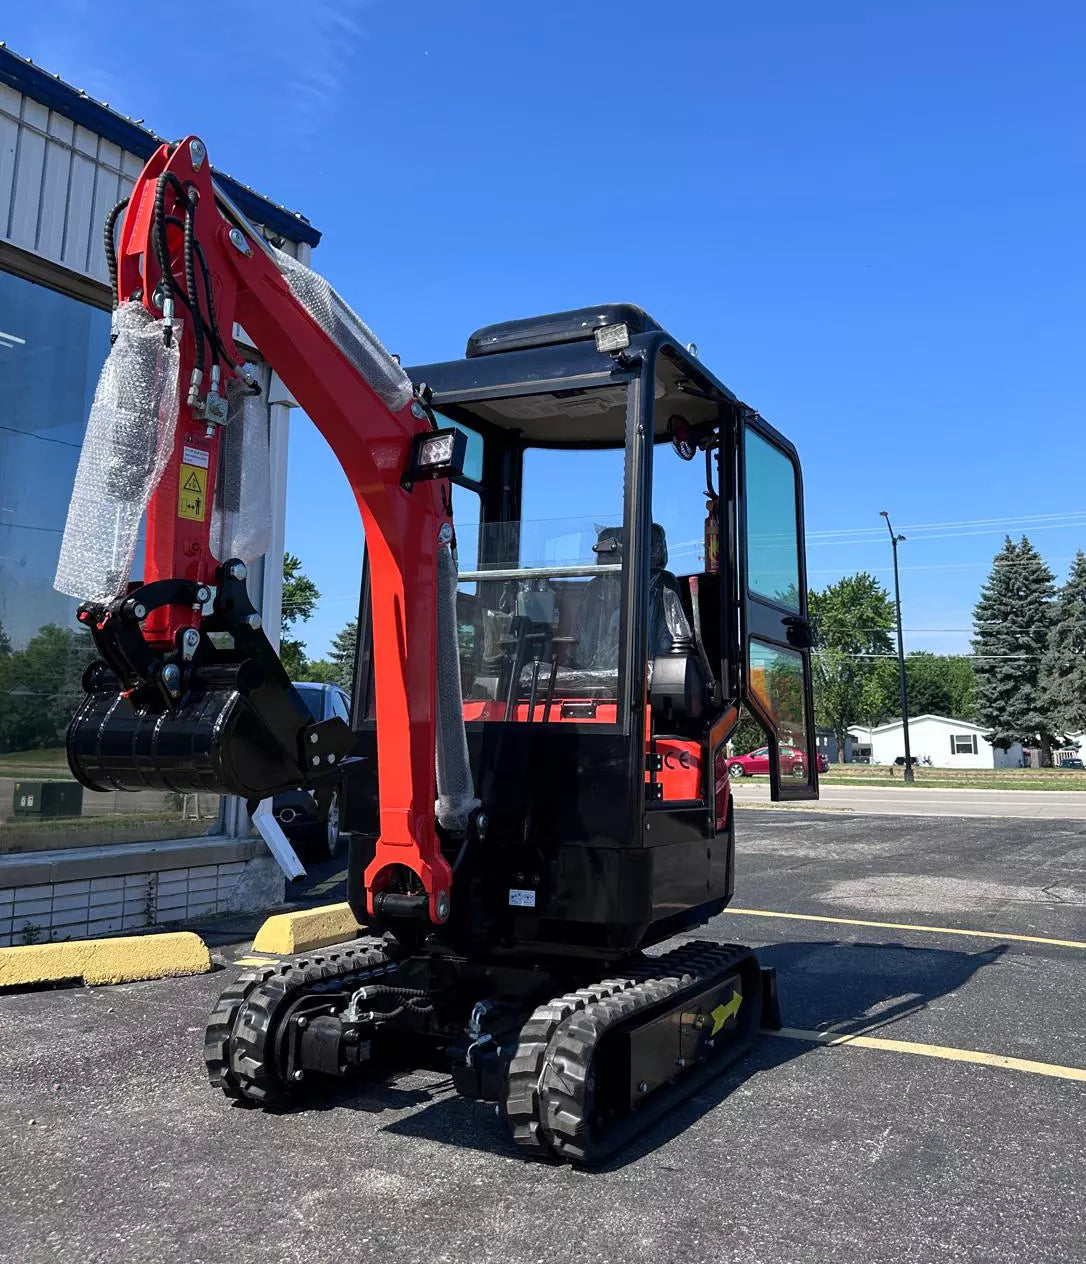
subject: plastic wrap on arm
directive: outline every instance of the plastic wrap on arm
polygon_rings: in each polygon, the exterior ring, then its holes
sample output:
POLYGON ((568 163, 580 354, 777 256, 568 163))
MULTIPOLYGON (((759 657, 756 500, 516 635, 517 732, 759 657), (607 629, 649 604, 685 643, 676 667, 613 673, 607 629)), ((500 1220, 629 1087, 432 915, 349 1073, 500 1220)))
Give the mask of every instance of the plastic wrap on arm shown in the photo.
POLYGON ((78 466, 53 586, 59 591, 82 600, 107 603, 125 590, 134 556, 141 518, 172 454, 179 404, 179 328, 176 324, 170 346, 163 345, 164 321, 156 320, 137 302, 124 303, 114 314, 115 339, 100 376, 91 409, 78 466))
POLYGON ((456 610, 457 570, 449 545, 441 545, 437 551, 437 702, 436 753, 437 791, 436 813, 439 824, 446 829, 458 831, 466 828, 470 813, 480 804, 474 792, 464 725, 456 610))
POLYGON ((373 332, 324 278, 289 255, 272 247, 273 258, 294 296, 363 376, 386 406, 395 413, 411 400, 413 390, 410 380, 373 332))
POLYGON ((228 388, 229 411, 227 424, 223 429, 220 444, 220 455, 211 525, 210 548, 219 561, 237 557, 249 564, 265 554, 270 546, 271 528, 270 466, 267 407, 263 396, 250 391, 243 380, 234 379, 228 388))

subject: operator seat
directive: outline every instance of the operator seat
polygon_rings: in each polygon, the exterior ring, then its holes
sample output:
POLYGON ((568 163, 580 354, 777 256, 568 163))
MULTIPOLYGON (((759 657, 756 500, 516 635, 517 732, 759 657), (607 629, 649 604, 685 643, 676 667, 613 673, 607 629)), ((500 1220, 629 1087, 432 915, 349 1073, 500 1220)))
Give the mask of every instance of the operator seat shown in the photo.
MULTIPOLYGON (((692 647, 692 632, 681 602, 679 583, 674 574, 667 570, 668 552, 665 531, 659 524, 652 523, 651 538, 647 655, 650 661, 658 655, 667 653, 677 647, 692 647)), ((580 642, 576 654, 577 663, 584 670, 617 672, 619 644, 621 577, 614 572, 594 577, 588 585, 582 609, 580 642)), ((624 546, 624 529, 620 526, 601 528, 594 549, 599 564, 620 563, 624 546)))

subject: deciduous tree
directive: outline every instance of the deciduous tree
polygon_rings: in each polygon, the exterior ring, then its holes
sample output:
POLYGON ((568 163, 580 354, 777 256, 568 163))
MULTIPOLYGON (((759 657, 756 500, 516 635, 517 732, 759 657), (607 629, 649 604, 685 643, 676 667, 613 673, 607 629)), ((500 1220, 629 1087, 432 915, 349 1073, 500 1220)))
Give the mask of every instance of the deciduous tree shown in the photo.
POLYGON ((304 679, 307 667, 304 642, 300 639, 289 635, 294 629, 296 624, 307 622, 315 610, 321 594, 314 582, 303 572, 301 560, 293 553, 284 553, 280 651, 279 656, 292 680, 304 679))
POLYGON ((972 661, 962 655, 938 655, 924 651, 913 651, 906 656, 906 672, 910 715, 934 714, 964 720, 972 720, 974 716, 976 679, 972 661))
POLYGON ((818 723, 832 729, 837 740, 839 762, 844 760, 846 731, 853 724, 879 723, 886 716, 886 672, 879 666, 892 651, 893 608, 888 592, 872 575, 862 572, 846 577, 809 596, 809 608, 816 645, 813 656, 816 717, 818 723))

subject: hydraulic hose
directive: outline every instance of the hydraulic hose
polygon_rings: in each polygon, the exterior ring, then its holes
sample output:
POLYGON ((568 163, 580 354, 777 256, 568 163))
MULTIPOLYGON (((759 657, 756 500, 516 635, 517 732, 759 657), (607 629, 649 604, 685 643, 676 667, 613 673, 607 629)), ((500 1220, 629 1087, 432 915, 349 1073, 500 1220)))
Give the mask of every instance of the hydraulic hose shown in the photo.
POLYGON ((128 205, 130 199, 126 196, 116 204, 107 215, 104 227, 104 244, 113 310, 117 309, 119 302, 118 271, 116 252, 115 231, 116 221, 128 205))

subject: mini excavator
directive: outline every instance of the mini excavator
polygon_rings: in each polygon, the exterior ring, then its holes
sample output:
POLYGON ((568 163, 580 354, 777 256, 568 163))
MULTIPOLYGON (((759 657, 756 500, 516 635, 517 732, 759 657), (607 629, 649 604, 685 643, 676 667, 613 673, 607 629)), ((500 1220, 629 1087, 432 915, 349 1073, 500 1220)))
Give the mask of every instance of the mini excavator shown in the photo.
MULTIPOLYGON (((470 335, 464 359, 404 369, 323 278, 264 239, 215 184, 204 145, 194 137, 159 147, 105 228, 115 307, 112 388, 95 399, 122 420, 85 455, 147 532, 143 580, 128 580, 129 550, 78 607, 98 651, 66 740, 72 773, 91 790, 217 792, 255 804, 284 789, 337 787, 349 851, 349 902, 363 935, 351 943, 241 973, 223 993, 206 1027, 205 1058, 211 1082, 233 1099, 272 1107, 320 1083, 379 1067, 447 1063, 459 1093, 495 1103, 516 1144, 536 1158, 598 1164, 745 1053, 763 1026, 779 1025, 774 980, 748 948, 690 934, 727 907, 733 892, 735 841, 726 745, 744 706, 768 736, 773 799, 817 798, 800 462, 792 445, 638 306, 609 304, 487 326, 470 335), (233 338, 240 326, 328 441, 356 495, 365 538, 352 718, 315 722, 288 678, 246 590, 246 563, 212 522, 245 483, 226 459, 238 407, 261 389, 233 338), (590 460, 604 450, 617 461, 613 518, 540 542, 522 515, 525 459, 590 460), (698 572, 679 576, 668 569, 668 540, 652 515, 654 478, 666 470, 669 494, 709 501, 698 572), (453 522, 453 490, 478 504, 477 523, 453 522), (781 743, 796 751, 782 777, 781 743)), ((110 544, 84 513, 67 533, 102 550, 110 544)))

